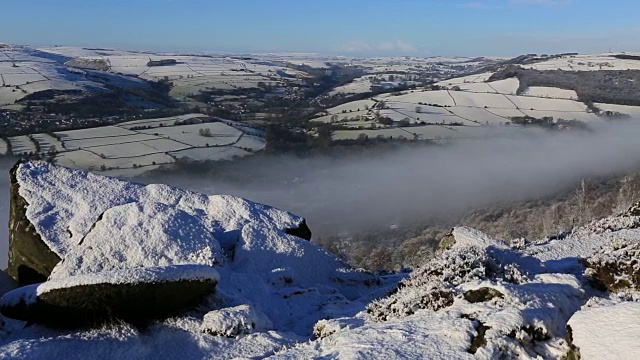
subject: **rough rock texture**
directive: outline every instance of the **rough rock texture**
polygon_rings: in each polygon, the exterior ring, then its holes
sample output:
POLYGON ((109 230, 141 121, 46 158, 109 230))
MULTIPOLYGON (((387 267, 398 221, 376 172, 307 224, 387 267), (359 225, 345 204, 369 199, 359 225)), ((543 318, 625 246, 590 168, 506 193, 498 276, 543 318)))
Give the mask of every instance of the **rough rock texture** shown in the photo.
POLYGON ((640 240, 636 239, 625 239, 613 242, 585 260, 584 262, 587 267, 585 274, 593 279, 596 285, 603 290, 608 290, 612 292, 616 292, 624 290, 640 290, 640 240))
POLYGON ((14 319, 51 325, 57 327, 73 327, 97 324, 117 319, 134 322, 168 317, 187 307, 198 303, 214 291, 219 278, 215 270, 200 266, 187 265, 162 268, 144 268, 67 278, 61 281, 53 281, 23 287, 7 293, 0 300, 0 311, 3 315, 14 319))
POLYGON ((299 225, 298 227, 285 229, 285 232, 290 235, 291 235, 307 240, 311 240, 312 234, 312 233, 306 222, 306 220, 303 220, 299 225))
POLYGON ((213 219, 205 214, 191 214, 162 203, 142 203, 136 202, 114 207, 106 211, 79 244, 70 250, 64 258, 55 268, 49 278, 55 279, 78 275, 121 269, 187 264, 200 264, 213 266, 222 262, 222 251, 219 243, 213 235, 213 219), (117 241, 108 241, 108 239, 117 239, 117 241))
MULTIPOLYGON (((106 211, 117 206, 133 203, 162 203, 193 216, 210 215, 212 236, 223 243, 227 240, 236 241, 240 230, 247 224, 258 223, 264 228, 273 228, 307 240, 312 236, 304 219, 284 211, 231 196, 216 195, 208 196, 163 185, 146 185, 129 182, 53 165, 42 161, 19 162, 11 171, 11 194, 9 274, 21 284, 31 284, 45 281, 55 266, 87 236, 106 211)), ((233 252, 233 245, 228 251, 233 252)))
POLYGON ((93 70, 102 71, 109 71, 110 67, 107 61, 103 59, 87 58, 76 58, 65 63, 65 65, 71 67, 81 69, 93 70))
POLYGON ((45 244, 33 225, 26 215, 26 211, 28 204, 26 200, 20 195, 19 190, 20 185, 16 178, 16 173, 21 163, 17 163, 12 169, 10 174, 11 180, 11 190, 10 217, 9 256, 7 273, 21 284, 31 284, 45 281, 57 263, 62 259, 54 252, 45 244))
POLYGON ((253 306, 247 305, 239 305, 239 306, 215 310, 205 314, 201 328, 203 332, 216 336, 235 337, 242 334, 248 334, 259 331, 267 331, 272 325, 270 321, 265 315, 258 311, 253 306))
POLYGON ((471 303, 476 303, 489 301, 495 298, 504 298, 504 294, 493 288, 483 287, 476 290, 471 290, 464 292, 463 296, 465 300, 471 303))

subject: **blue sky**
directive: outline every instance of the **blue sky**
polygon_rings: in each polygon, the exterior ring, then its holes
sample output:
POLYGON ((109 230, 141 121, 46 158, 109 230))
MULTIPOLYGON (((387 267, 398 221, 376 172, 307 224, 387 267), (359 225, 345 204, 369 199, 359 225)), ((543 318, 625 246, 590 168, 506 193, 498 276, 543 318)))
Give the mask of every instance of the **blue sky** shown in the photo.
POLYGON ((621 51, 640 51, 640 25, 637 20, 640 9, 640 2, 636 0, 612 0, 604 2, 592 0, 387 0, 129 0, 0 0, 0 41, 14 44, 102 46, 129 49, 176 51, 272 52, 314 52, 349 55, 495 55, 506 56, 527 53, 588 52, 621 51))

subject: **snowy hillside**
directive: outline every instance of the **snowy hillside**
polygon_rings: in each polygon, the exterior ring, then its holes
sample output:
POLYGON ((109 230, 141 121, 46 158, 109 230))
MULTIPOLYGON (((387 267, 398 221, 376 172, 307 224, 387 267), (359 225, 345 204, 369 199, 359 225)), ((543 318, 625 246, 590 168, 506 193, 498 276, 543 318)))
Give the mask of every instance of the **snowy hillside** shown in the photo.
MULTIPOLYGON (((59 257, 44 283, 24 286, 5 294, 0 301, 3 323, 0 333, 0 359, 95 358, 148 359, 158 358, 259 358, 292 359, 308 358, 371 359, 419 358, 438 359, 493 359, 498 358, 543 359, 637 359, 640 355, 637 345, 640 286, 637 275, 640 250, 640 219, 634 211, 588 224, 562 240, 530 242, 520 238, 508 244, 469 228, 456 228, 442 241, 440 253, 411 274, 377 276, 351 268, 307 239, 310 233, 291 229, 307 227, 299 216, 230 196, 208 196, 159 185, 145 186, 38 162, 23 163, 15 169, 12 246, 13 250, 27 251, 19 242, 40 240, 59 257), (109 285, 116 289, 139 288, 167 295, 157 306, 173 311, 160 317, 147 307, 133 317, 128 307, 153 300, 147 294, 123 291, 106 298, 86 298, 80 310, 70 311, 71 291, 86 295, 92 288, 102 295, 109 285), (166 289, 182 286, 183 301, 201 281, 209 293, 200 296, 200 303, 178 312, 169 306, 173 297, 166 289), (90 304, 94 302, 108 307, 124 321, 110 321, 90 304), (88 323, 76 314, 87 314, 103 320, 88 323), (51 322, 66 323, 67 330, 50 327, 51 322), (21 226, 31 226, 34 234, 22 232, 21 226), (9 318, 30 319, 30 324, 9 318), (141 326, 142 315, 151 317, 141 326)), ((15 264, 38 267, 29 256, 10 260, 10 273, 21 276, 15 264)), ((9 278, 2 278, 3 293, 15 286, 9 278)))
MULTIPOLYGON (((200 114, 186 114, 171 117, 130 121, 115 125, 56 132, 35 134, 7 138, 11 145, 11 154, 18 156, 38 154, 52 159, 60 165, 93 171, 113 176, 133 176, 181 160, 212 161, 229 160, 250 155, 265 148, 266 143, 262 131, 233 121, 213 118, 200 114)), ((0 156, 8 152, 8 147, 4 141, 0 139, 0 156)))
POLYGON ((73 59, 60 53, 53 53, 25 46, 8 46, 0 48, 0 108, 7 108, 11 109, 14 103, 30 95, 49 90, 63 91, 90 92, 104 90, 107 85, 124 88, 137 87, 144 88, 148 86, 145 81, 115 73, 98 75, 93 69, 80 70, 65 66, 65 62, 73 59))
POLYGON ((627 53, 606 53, 604 54, 569 54, 544 61, 537 62, 532 64, 524 65, 521 67, 541 70, 557 70, 580 71, 613 70, 640 70, 640 62, 637 54, 627 53))
POLYGON ((40 51, 67 57, 71 60, 64 65, 85 70, 94 67, 97 62, 102 70, 111 73, 137 77, 144 80, 152 81, 167 80, 173 82, 173 87, 170 94, 176 98, 180 98, 197 93, 202 90, 233 90, 251 88, 257 88, 262 84, 269 84, 275 87, 282 87, 291 82, 297 83, 309 76, 305 73, 294 69, 279 61, 267 61, 260 57, 252 58, 224 55, 190 54, 192 55, 123 51, 108 49, 91 49, 72 47, 41 47, 40 51))
MULTIPOLYGON (((336 140, 355 139, 364 135, 370 138, 379 137, 432 139, 478 137, 491 136, 497 130, 477 127, 509 125, 520 119, 551 119, 555 122, 576 120, 584 124, 604 122, 615 116, 637 116, 640 112, 640 106, 629 106, 629 101, 634 104, 633 90, 624 88, 625 94, 617 94, 622 85, 597 93, 596 99, 603 98, 602 93, 610 92, 609 98, 591 103, 584 99, 589 99, 591 94, 586 95, 585 89, 592 85, 575 85, 583 91, 582 96, 575 90, 568 89, 567 83, 579 82, 579 71, 615 71, 616 76, 625 77, 619 70, 637 70, 640 66, 639 56, 626 54, 605 54, 601 55, 566 55, 529 59, 523 64, 511 64, 494 67, 494 71, 478 73, 439 81, 430 86, 380 95, 339 105, 318 113, 311 120, 317 122, 333 123, 342 127, 333 134, 336 140), (566 78, 557 80, 561 87, 533 85, 521 81, 517 75, 495 76, 504 70, 508 74, 509 66, 522 69, 533 69, 541 71, 565 71, 566 78), (605 101, 616 102, 611 105, 605 101)), ((369 75, 335 89, 335 93, 359 94, 371 90, 373 76, 369 75)), ((628 79, 629 83, 619 82, 626 84, 633 84, 635 79, 628 79)), ((549 72, 548 78, 555 76, 549 72)))

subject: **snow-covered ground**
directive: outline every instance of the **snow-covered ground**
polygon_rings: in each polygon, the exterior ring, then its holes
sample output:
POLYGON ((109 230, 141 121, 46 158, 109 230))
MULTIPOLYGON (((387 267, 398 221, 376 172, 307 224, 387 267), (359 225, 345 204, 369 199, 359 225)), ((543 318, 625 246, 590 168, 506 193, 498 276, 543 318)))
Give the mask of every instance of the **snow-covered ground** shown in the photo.
MULTIPOLYGON (((35 153, 39 150, 41 154, 54 157, 56 162, 64 166, 97 171, 116 176, 127 175, 135 175, 157 168, 161 165, 174 163, 176 159, 185 158, 200 161, 230 160, 237 156, 242 157, 263 149, 266 144, 262 131, 248 127, 236 122, 224 120, 208 122, 208 117, 201 114, 187 114, 168 118, 137 120, 116 125, 57 132, 53 134, 37 134, 9 138, 12 154, 17 155, 35 153), (191 121, 206 121, 199 124, 177 125, 191 121)), ((0 155, 8 152, 8 145, 0 139, 0 155)))
POLYGON ((523 68, 528 68, 540 70, 556 70, 579 71, 614 70, 640 70, 640 61, 636 60, 615 58, 614 55, 627 55, 638 56, 638 54, 622 53, 610 53, 606 54, 582 55, 568 55, 528 65, 522 65, 523 68))
MULTIPOLYGON (((464 134, 485 134, 485 131, 476 132, 470 128, 482 125, 501 125, 510 123, 512 117, 532 116, 538 118, 549 116, 555 119, 578 120, 589 123, 604 121, 599 116, 591 112, 584 103, 564 98, 547 98, 535 96, 520 96, 514 95, 518 83, 501 81, 496 87, 494 83, 477 83, 472 86, 487 86, 486 92, 474 92, 466 90, 423 90, 381 95, 371 100, 362 100, 351 102, 329 109, 312 120, 323 122, 337 122, 343 125, 354 128, 353 131, 345 130, 337 130, 335 139, 355 139, 362 133, 372 137, 379 136, 402 136, 401 132, 376 123, 375 118, 378 114, 396 121, 405 120, 412 124, 427 123, 444 125, 459 124, 464 126, 450 130, 448 135, 442 135, 442 127, 414 127, 404 129, 412 133, 418 133, 429 139, 446 136, 461 137, 453 132, 464 134), (375 103, 383 101, 386 107, 382 109, 375 103), (377 126, 379 130, 372 130, 371 126, 377 126), (426 134, 425 130, 435 130, 426 134)), ((636 108, 629 107, 620 112, 628 113, 636 108)))
POLYGON ((34 143, 29 136, 24 135, 22 136, 18 136, 9 138, 11 145, 11 149, 13 154, 15 155, 36 154, 36 147, 34 143))
POLYGON ((640 217, 624 215, 603 219, 579 228, 565 239, 528 242, 523 239, 507 244, 471 228, 455 227, 438 254, 410 275, 377 276, 352 269, 309 241, 286 234, 284 230, 301 224, 302 218, 286 212, 231 196, 207 196, 162 185, 143 185, 57 167, 41 162, 22 164, 17 174, 21 194, 29 204, 26 214, 47 245, 64 259, 55 267, 49 281, 9 292, 1 300, 4 305, 32 301, 39 295, 69 287, 101 283, 130 284, 167 279, 215 279, 218 283, 216 293, 198 308, 165 320, 153 321, 142 331, 122 321, 90 329, 58 330, 5 318, 0 333, 0 358, 23 359, 48 359, 53 357, 143 359, 162 358, 381 359, 512 359, 560 359, 579 352, 582 359, 637 359, 640 355, 638 318, 640 295, 634 285, 614 294, 591 287, 593 279, 583 260, 602 257, 625 264, 625 259, 612 256, 622 244, 638 250, 640 217))
POLYGON ((637 359, 640 354, 640 343, 638 339, 640 332, 640 302, 633 303, 629 302, 607 306, 587 308, 576 313, 570 320, 568 324, 571 328, 572 332, 573 343, 579 348, 582 359, 609 359, 630 360, 637 359))
POLYGON ((0 139, 0 155, 5 155, 7 154, 9 149, 8 150, 8 145, 6 141, 2 139, 0 139))
POLYGON ((549 87, 528 87, 523 93, 523 95, 539 97, 561 99, 578 100, 578 94, 573 90, 569 90, 557 88, 549 87))
POLYGON ((86 76, 92 72, 72 68, 65 66, 65 62, 72 59, 74 54, 80 52, 91 53, 91 51, 75 48, 46 48, 40 49, 24 46, 10 46, 0 48, 0 108, 12 105, 17 101, 31 94, 47 90, 72 91, 78 91, 89 92, 104 88, 104 83, 107 82, 112 85, 133 86, 147 87, 144 81, 130 77, 125 77, 115 73, 101 75, 102 80, 95 77, 86 76))
POLYGON ((175 279, 215 279, 218 283, 216 293, 198 308, 165 320, 152 321, 143 331, 122 321, 90 329, 58 330, 4 318, 0 333, 0 358, 22 359, 85 358, 155 359, 161 353, 163 358, 380 359, 496 359, 559 359, 578 352, 582 359, 637 359, 640 355, 638 323, 640 294, 632 285, 618 293, 602 292, 591 285, 593 280, 582 259, 604 258, 624 265, 626 260, 615 255, 622 244, 630 249, 640 249, 640 216, 622 215, 599 220, 575 230, 567 239, 530 242, 520 239, 508 244, 465 226, 454 229, 438 254, 410 275, 377 276, 349 268, 337 258, 308 241, 286 234, 283 230, 299 225, 303 218, 267 206, 230 196, 207 196, 162 185, 143 185, 54 166, 39 161, 21 165, 17 174, 21 194, 29 204, 26 214, 47 245, 63 258, 47 282, 19 289, 2 296, 2 304, 30 301, 43 294, 63 288, 101 283, 124 284, 175 279))
MULTIPOLYGON (((593 112, 583 103, 579 101, 576 91, 550 87, 530 87, 517 94, 520 84, 517 78, 488 82, 493 73, 487 72, 448 79, 435 83, 440 87, 437 91, 426 88, 379 95, 368 99, 348 102, 316 114, 312 121, 332 123, 338 123, 353 130, 337 130, 335 139, 355 139, 362 134, 372 137, 381 136, 402 136, 403 130, 390 129, 388 125, 379 124, 376 120, 377 116, 392 118, 393 122, 407 121, 412 124, 417 124, 464 125, 463 129, 455 128, 462 133, 473 133, 467 127, 483 125, 505 125, 511 122, 511 118, 528 116, 536 118, 550 117, 556 120, 577 120, 585 123, 604 122, 604 118, 593 112), (380 102, 384 102, 385 106, 380 106, 380 102)), ((586 61, 587 67, 591 60, 591 69, 595 70, 595 61, 605 59, 612 62, 607 69, 621 69, 632 63, 640 66, 640 61, 615 59, 608 54, 598 56, 567 56, 531 65, 523 66, 548 70, 556 67, 545 68, 547 62, 561 67, 563 61, 570 63, 586 61)), ((640 116, 640 107, 605 104, 594 104, 602 110, 634 116, 640 116)), ((405 129, 413 133, 420 133, 424 138, 433 139, 442 137, 441 128, 423 128, 405 129), (425 129, 438 130, 431 133, 424 134, 425 129)), ((337 89, 341 91, 349 91, 350 87, 356 92, 368 87, 369 75, 337 89)), ((570 68, 569 70, 585 70, 580 68, 570 68)), ((398 122, 390 127, 398 127, 398 122)))

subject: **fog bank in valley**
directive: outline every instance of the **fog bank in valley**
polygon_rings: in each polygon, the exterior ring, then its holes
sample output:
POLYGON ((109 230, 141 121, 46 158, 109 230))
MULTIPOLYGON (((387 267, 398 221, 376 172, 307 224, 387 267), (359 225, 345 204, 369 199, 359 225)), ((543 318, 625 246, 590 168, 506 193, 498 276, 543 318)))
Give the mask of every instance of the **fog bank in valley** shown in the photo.
MULTIPOLYGON (((516 201, 554 193, 572 185, 581 178, 613 175, 636 169, 640 166, 640 124, 627 122, 596 127, 592 132, 514 132, 512 137, 464 140, 445 146, 407 147, 374 155, 347 156, 339 158, 319 156, 304 159, 286 155, 253 157, 225 167, 225 171, 210 171, 212 165, 202 165, 197 173, 154 173, 135 180, 146 182, 158 182, 211 194, 230 194, 269 204, 306 217, 315 235, 328 236, 348 232, 374 231, 385 228, 418 224, 427 220, 446 218, 454 213, 496 202, 516 201)), ((0 159, 0 241, 0 263, 6 264, 9 202, 8 173, 13 161, 0 159)))
POLYGON ((380 155, 333 158, 319 156, 303 159, 290 156, 260 157, 245 160, 230 168, 228 172, 207 174, 205 166, 198 175, 166 174, 143 178, 143 182, 161 182, 210 194, 233 194, 288 210, 306 217, 315 235, 327 236, 345 232, 375 231, 383 228, 424 223, 428 219, 446 218, 455 213, 496 202, 507 202, 539 197, 563 190, 583 178, 597 176, 606 176, 633 170, 640 165, 640 125, 627 122, 611 126, 603 125, 590 132, 551 132, 514 130, 512 137, 466 140, 439 147, 407 147, 380 155))

